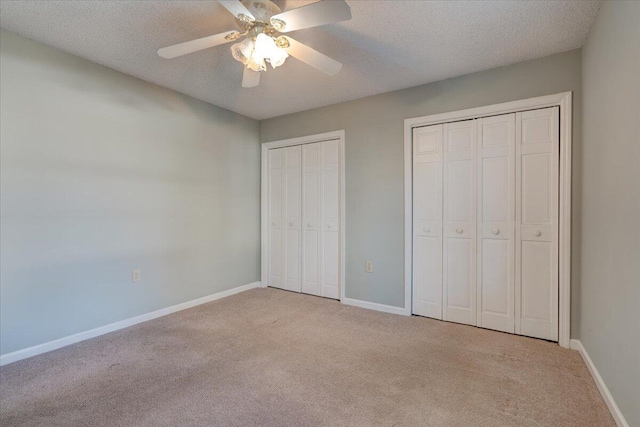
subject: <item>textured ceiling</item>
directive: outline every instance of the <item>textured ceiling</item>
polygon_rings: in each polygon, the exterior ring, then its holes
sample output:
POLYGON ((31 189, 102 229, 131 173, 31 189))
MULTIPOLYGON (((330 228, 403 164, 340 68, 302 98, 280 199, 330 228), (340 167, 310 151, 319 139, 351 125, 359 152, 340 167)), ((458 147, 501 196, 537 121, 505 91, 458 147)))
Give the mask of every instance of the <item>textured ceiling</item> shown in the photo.
MULTIPOLYGON (((329 77, 292 58, 276 70, 269 69, 262 77, 259 88, 241 89, 242 65, 232 59, 228 44, 170 60, 161 59, 156 53, 158 48, 236 28, 232 16, 215 1, 15 1, 1 0, 0 5, 0 27, 100 64, 257 119, 263 119, 431 82, 574 49, 582 46, 599 7, 599 1, 390 1, 349 0, 353 17, 351 21, 290 33, 292 37, 342 62, 345 66, 337 76, 329 77)), ((278 3, 286 10, 313 2, 290 0, 278 3)))

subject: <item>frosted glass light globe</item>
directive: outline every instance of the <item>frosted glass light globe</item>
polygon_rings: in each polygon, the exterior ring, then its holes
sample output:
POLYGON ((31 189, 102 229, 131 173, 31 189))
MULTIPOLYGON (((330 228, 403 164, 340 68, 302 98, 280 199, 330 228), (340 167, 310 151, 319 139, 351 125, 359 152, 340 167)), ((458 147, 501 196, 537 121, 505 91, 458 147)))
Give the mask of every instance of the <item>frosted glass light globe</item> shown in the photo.
POLYGON ((283 49, 279 48, 273 38, 261 32, 256 39, 255 46, 255 50, 261 57, 265 59, 275 68, 283 64, 288 56, 288 53, 283 49))
POLYGON ((255 42, 250 36, 242 41, 231 46, 232 56, 238 61, 253 71, 266 71, 266 66, 265 61, 269 62, 274 69, 283 64, 289 55, 286 50, 277 46, 273 38, 261 32, 256 38, 255 42))

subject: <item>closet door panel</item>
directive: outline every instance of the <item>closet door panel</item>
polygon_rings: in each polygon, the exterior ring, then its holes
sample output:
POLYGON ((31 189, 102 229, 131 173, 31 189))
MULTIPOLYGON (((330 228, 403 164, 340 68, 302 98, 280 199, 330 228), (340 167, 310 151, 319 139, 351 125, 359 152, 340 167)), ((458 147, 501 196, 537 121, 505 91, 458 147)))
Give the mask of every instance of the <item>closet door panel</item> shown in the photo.
POLYGON ((481 306, 482 313, 479 326, 513 333, 513 290, 510 286, 513 282, 510 278, 511 265, 509 263, 511 248, 507 239, 483 239, 481 246, 482 256, 480 265, 482 270, 481 281, 482 281, 481 306))
POLYGON ((321 274, 321 295, 325 297, 339 299, 340 273, 340 228, 340 171, 339 140, 320 142, 320 153, 322 173, 321 184, 321 225, 322 229, 321 274))
POLYGON ((423 235, 416 238, 414 242, 414 253, 420 260, 413 266, 414 276, 413 299, 413 314, 421 315, 438 319, 442 319, 442 239, 438 236, 433 236, 423 235))
POLYGON ((533 154, 526 154, 521 157, 521 175, 523 178, 521 183, 522 197, 522 224, 548 224, 552 221, 550 216, 552 213, 550 207, 552 203, 551 186, 551 181, 552 157, 551 153, 537 153, 533 154))
MULTIPOLYGON (((498 157, 481 157, 480 162, 480 181, 482 185, 478 187, 482 194, 480 210, 481 218, 483 223, 499 223, 504 224, 510 222, 510 213, 514 211, 511 206, 515 202, 512 194, 513 186, 513 161, 507 155, 498 157)), ((515 132, 512 139, 515 139, 515 132)))
POLYGON ((284 202, 286 235, 285 242, 285 281, 284 285, 285 289, 298 292, 301 292, 301 279, 300 270, 301 260, 300 256, 301 252, 301 233, 300 229, 301 211, 301 147, 299 146, 285 148, 285 169, 284 182, 285 204, 284 202))
POLYGON ((472 311, 473 292, 471 288, 471 284, 473 277, 473 261, 474 253, 473 240, 469 238, 458 238, 451 235, 447 240, 447 245, 445 250, 446 256, 447 290, 447 315, 446 319, 460 323, 475 324, 474 320, 468 313, 472 311))
POLYGON ((427 127, 414 129, 413 139, 413 266, 412 313, 433 318, 442 319, 442 167, 443 125, 436 125, 427 127))
POLYGON ((463 224, 470 224, 472 220, 471 214, 473 210, 472 206, 473 202, 473 184, 475 181, 473 174, 474 169, 472 158, 463 160, 447 161, 447 172, 445 180, 447 187, 447 210, 448 216, 447 220, 450 222, 457 222, 463 224))
POLYGON ((516 333, 556 341, 558 337, 558 227, 559 119, 557 107, 518 113, 516 119, 516 248, 516 333))
POLYGON ((443 317, 446 320, 473 325, 477 324, 476 315, 476 144, 477 120, 444 124, 444 225, 444 252, 443 256, 444 272, 443 317))
POLYGON ((552 294, 554 291, 552 284, 554 280, 552 276, 552 255, 553 251, 551 242, 524 240, 521 247, 522 255, 522 273, 521 290, 522 300, 521 315, 525 323, 534 323, 525 327, 524 331, 527 335, 535 331, 542 333, 544 329, 537 328, 535 323, 540 322, 546 323, 550 322, 553 311, 550 303, 553 299, 552 294))
POLYGON ((320 254, 318 250, 320 240, 318 234, 318 230, 305 230, 303 236, 304 245, 303 248, 303 279, 301 287, 301 292, 313 295, 320 295, 319 268, 318 262, 320 254))
POLYGON ((321 243, 319 226, 320 222, 320 207, 321 201, 320 197, 321 183, 320 156, 320 143, 302 145, 302 177, 303 181, 302 198, 302 205, 303 215, 302 219, 303 241, 302 254, 303 258, 302 269, 303 278, 302 283, 302 292, 314 295, 321 295, 320 263, 321 249, 321 243))
POLYGON ((284 263, 284 259, 282 250, 284 245, 282 224, 283 210, 283 159, 285 149, 275 149, 268 152, 269 181, 268 186, 269 238, 269 250, 268 285, 284 289, 283 267, 284 263))
POLYGON ((504 115, 480 119, 478 130, 478 247, 477 294, 478 326, 513 333, 515 320, 514 248, 515 186, 515 114, 504 115))
POLYGON ((339 232, 329 232, 325 233, 324 244, 323 282, 322 295, 324 297, 335 299, 339 299, 339 282, 340 278, 339 261, 339 232))

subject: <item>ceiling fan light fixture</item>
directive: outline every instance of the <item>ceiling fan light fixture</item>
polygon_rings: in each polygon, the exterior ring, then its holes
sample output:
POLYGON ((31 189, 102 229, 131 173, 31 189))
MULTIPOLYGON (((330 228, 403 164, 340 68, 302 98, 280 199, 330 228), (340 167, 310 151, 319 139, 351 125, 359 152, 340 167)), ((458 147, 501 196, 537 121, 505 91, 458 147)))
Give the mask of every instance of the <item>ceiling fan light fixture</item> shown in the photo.
POLYGON ((282 49, 278 49, 278 53, 277 55, 273 55, 269 58, 269 62, 274 69, 284 64, 285 61, 288 57, 288 53, 282 49))
POLYGON ((274 38, 264 33, 259 33, 254 40, 250 37, 245 38, 244 40, 231 46, 232 57, 247 67, 254 71, 266 71, 266 62, 269 62, 273 68, 281 66, 289 56, 285 48, 279 46, 274 38))
POLYGON ((231 46, 231 50, 233 58, 252 70, 257 71, 262 71, 266 70, 266 65, 263 57, 257 52, 255 42, 249 37, 248 37, 242 41, 231 46))
POLYGON ((288 55, 287 51, 279 47, 273 37, 267 35, 261 32, 256 38, 255 49, 258 55, 265 59, 275 68, 283 64, 289 55, 288 55))
POLYGON ((245 64, 248 68, 254 71, 266 71, 266 65, 264 59, 258 57, 254 55, 249 61, 247 64, 245 64))
POLYGON ((242 63, 246 65, 252 55, 254 48, 253 41, 249 38, 247 38, 242 41, 231 46, 231 50, 233 58, 242 63))
POLYGON ((261 71, 266 71, 267 62, 274 68, 281 66, 291 56, 330 76, 334 75, 340 71, 342 64, 308 46, 280 33, 300 30, 345 21, 351 19, 351 9, 345 0, 319 0, 307 5, 282 12, 275 0, 218 0, 219 4, 229 11, 235 18, 240 31, 233 30, 172 45, 158 50, 158 56, 167 59, 175 58, 230 42, 237 42, 231 46, 232 57, 245 66, 242 87, 256 87, 259 83, 261 71))

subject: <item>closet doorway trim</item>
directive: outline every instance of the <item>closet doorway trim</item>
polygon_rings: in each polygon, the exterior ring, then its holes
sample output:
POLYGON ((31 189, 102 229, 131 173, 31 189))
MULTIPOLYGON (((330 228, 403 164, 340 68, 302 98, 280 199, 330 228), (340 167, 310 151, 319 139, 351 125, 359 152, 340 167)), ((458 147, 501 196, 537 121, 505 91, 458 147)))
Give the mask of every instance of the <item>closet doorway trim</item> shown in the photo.
POLYGON ((345 220, 345 130, 338 130, 325 133, 306 136, 282 140, 267 142, 261 144, 261 287, 267 287, 268 283, 268 176, 268 150, 278 148, 301 145, 333 140, 338 140, 340 163, 339 171, 340 175, 340 254, 339 264, 340 290, 340 301, 343 302, 345 298, 345 237, 346 233, 345 220))
POLYGON ((411 315, 412 299, 412 237, 413 233, 412 212, 412 197, 413 193, 412 182, 412 137, 414 128, 444 123, 512 113, 529 110, 558 106, 560 111, 560 142, 559 225, 559 346, 566 348, 570 348, 571 278, 571 175, 572 129, 572 91, 475 108, 407 119, 404 122, 404 194, 405 234, 404 238, 405 248, 404 283, 405 287, 404 314, 411 315))

